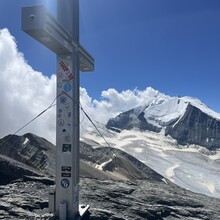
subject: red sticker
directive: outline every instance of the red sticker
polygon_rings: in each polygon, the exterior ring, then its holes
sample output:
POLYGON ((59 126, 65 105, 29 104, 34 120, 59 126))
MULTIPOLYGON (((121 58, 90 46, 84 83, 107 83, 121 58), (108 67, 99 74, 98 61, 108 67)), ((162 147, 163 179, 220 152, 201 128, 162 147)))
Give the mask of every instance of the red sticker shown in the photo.
POLYGON ((61 68, 64 72, 70 81, 71 80, 73 79, 73 75, 68 67, 62 59, 59 63, 59 64, 61 68))

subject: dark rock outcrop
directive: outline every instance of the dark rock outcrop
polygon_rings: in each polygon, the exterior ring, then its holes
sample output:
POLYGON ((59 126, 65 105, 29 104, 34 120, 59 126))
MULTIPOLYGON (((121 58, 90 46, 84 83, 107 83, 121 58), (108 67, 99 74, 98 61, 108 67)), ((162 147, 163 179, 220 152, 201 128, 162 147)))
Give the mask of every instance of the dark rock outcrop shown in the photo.
POLYGON ((147 122, 146 118, 144 117, 144 113, 143 111, 138 114, 136 114, 135 109, 132 109, 130 110, 120 114, 114 118, 110 119, 107 124, 106 127, 109 129, 115 130, 113 128, 121 130, 125 129, 129 130, 134 128, 138 128, 141 130, 148 130, 156 132, 160 132, 161 130, 161 129, 147 122))
MULTIPOLYGON (((93 220, 102 220, 106 219, 115 220, 147 219, 151 220, 198 219, 203 220, 216 219, 220 219, 220 199, 214 198, 199 194, 193 193, 177 186, 161 176, 142 163, 126 153, 119 150, 108 148, 99 148, 95 149, 85 143, 81 143, 81 176, 85 176, 80 181, 80 204, 87 204, 91 206, 88 214, 84 219, 93 220), (115 178, 115 173, 123 177, 126 181, 115 178), (100 169, 95 168, 96 164, 102 168, 100 169), (88 174, 92 170, 93 174, 88 174)), ((0 159, 0 175, 4 180, 0 186, 0 219, 54 219, 52 214, 48 213, 48 195, 51 190, 54 190, 54 178, 47 175, 48 169, 43 170, 38 166, 32 166, 17 161, 2 155, 0 159)), ((21 148, 18 143, 24 144, 25 138, 16 136, 10 143, 17 143, 13 146, 6 145, 15 151, 17 145, 20 150, 21 148)), ((46 144, 41 144, 37 146, 40 151, 47 152, 48 150, 47 141, 46 144)), ((32 142, 42 143, 39 137, 33 136, 36 139, 32 142)), ((10 152, 10 155, 17 155, 17 152, 10 152)), ((33 149, 37 148, 35 143, 33 149)), ((3 147, 2 151, 6 152, 3 147)), ((47 165, 52 163, 50 161, 47 165)))
MULTIPOLYGON (((27 176, 40 176, 44 175, 55 176, 55 146, 44 139, 32 134, 27 134, 23 136, 11 135, 6 137, 0 141, 0 162, 0 173, 1 177, 0 184, 8 183, 17 179, 23 179, 27 176)), ((163 177, 127 153, 117 149, 113 149, 109 147, 100 147, 95 149, 91 146, 82 142, 80 144, 80 176, 85 177, 104 179, 113 179, 117 180, 122 179, 126 180, 137 179, 152 179, 160 181, 163 177)))
MULTIPOLYGON (((167 184, 163 182, 147 181, 130 182, 112 181, 106 181, 102 182, 98 180, 93 181, 89 180, 87 183, 94 190, 82 196, 83 202, 91 205, 91 214, 89 219, 104 219, 103 216, 107 219, 147 219, 151 220, 168 219, 218 219, 220 216, 220 212, 216 210, 220 207, 219 200, 204 196, 199 194, 195 194, 171 184, 167 184)), ((82 194, 85 184, 82 180, 82 194)))
POLYGON ((11 135, 9 135, 4 138, 0 140, 0 154, 8 157, 31 167, 39 171, 45 172, 49 174, 54 174, 55 166, 55 152, 54 145, 53 145, 49 142, 43 138, 40 138, 33 134, 28 133, 23 136, 11 135))
POLYGON ((158 181, 161 181, 163 177, 159 174, 138 160, 125 152, 118 149, 114 149, 109 147, 100 147, 95 149, 91 146, 87 144, 82 142, 80 147, 81 167, 81 176, 87 177, 87 173, 84 168, 82 162, 96 165, 96 167, 103 164, 102 169, 102 173, 106 172, 111 179, 115 179, 115 176, 121 176, 122 179, 132 180, 135 179, 146 179, 158 181))
POLYGON ((39 172, 30 168, 23 164, 11 159, 4 156, 0 155, 0 185, 5 184, 7 184, 18 179, 22 179, 26 176, 39 176, 39 172))
MULTIPOLYGON (((177 140, 178 144, 183 145, 189 144, 193 144, 203 146, 210 150, 215 150, 220 148, 220 121, 217 119, 203 112, 198 108, 194 106, 189 103, 184 114, 178 118, 174 120, 170 120, 170 123, 163 126, 165 131, 165 135, 169 135, 177 140)), ((160 132, 162 127, 155 126, 147 122, 148 117, 147 110, 145 112, 145 109, 137 114, 134 114, 135 110, 136 109, 132 109, 117 116, 109 120, 106 126, 108 129, 117 130, 121 130, 125 129, 129 130, 135 128, 144 131, 149 130, 147 131, 160 132)), ((151 118, 152 121, 152 115, 151 118)))
MULTIPOLYGON (((83 220, 131 220, 135 219, 144 220, 184 220, 188 219, 211 220, 220 219, 220 200, 202 195, 193 193, 169 183, 147 180, 132 182, 93 179, 87 178, 82 178, 80 185, 80 203, 90 205, 89 213, 83 220)), ((8 185, 0 186, 0 219, 53 219, 51 214, 48 213, 48 193, 53 187, 39 182, 31 181, 25 182, 16 182, 8 185)))
POLYGON ((178 141, 178 143, 183 145, 188 144, 195 144, 203 146, 209 149, 210 150, 215 150, 220 148, 220 121, 206 114, 196 107, 189 104, 185 113, 175 125, 167 127, 166 131, 166 135, 169 135, 178 141))

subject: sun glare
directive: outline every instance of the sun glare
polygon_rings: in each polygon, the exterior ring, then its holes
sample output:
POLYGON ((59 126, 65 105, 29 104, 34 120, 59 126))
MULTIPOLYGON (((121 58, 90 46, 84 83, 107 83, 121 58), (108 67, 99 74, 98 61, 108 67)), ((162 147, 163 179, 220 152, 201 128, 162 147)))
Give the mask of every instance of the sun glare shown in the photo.
POLYGON ((53 16, 56 16, 56 10, 57 12, 56 7, 57 5, 56 1, 52 0, 45 0, 44 3, 45 7, 46 6, 53 16))

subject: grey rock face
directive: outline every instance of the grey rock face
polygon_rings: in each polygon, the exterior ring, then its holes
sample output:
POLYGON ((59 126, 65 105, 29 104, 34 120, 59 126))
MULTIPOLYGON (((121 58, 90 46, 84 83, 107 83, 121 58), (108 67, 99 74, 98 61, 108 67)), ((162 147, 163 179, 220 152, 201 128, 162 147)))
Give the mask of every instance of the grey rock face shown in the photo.
MULTIPOLYGON (((171 121, 168 125, 164 126, 165 131, 165 135, 169 135, 175 139, 176 139, 178 143, 182 145, 189 144, 194 144, 198 145, 203 146, 210 150, 215 150, 220 148, 220 121, 210 116, 191 104, 188 104, 187 108, 183 116, 178 119, 171 121)), ((147 116, 147 111, 142 111, 138 113, 138 115, 134 114, 134 109, 123 113, 109 120, 106 126, 107 128, 116 130, 116 129, 120 130, 125 129, 129 130, 135 128, 139 129, 139 130, 143 131, 147 130, 155 132, 160 132, 161 128, 154 126, 147 122, 148 114, 147 116)))
MULTIPOLYGON (((131 220, 135 219, 144 220, 172 220, 177 219, 186 220, 209 220, 220 219, 220 200, 187 191, 169 183, 167 184, 162 182, 147 180, 132 182, 92 179, 88 178, 82 178, 80 185, 80 203, 90 205, 89 214, 83 219, 94 220, 102 220, 106 219, 115 220, 131 220)), ((25 182, 17 182, 10 184, 0 186, 0 219, 51 219, 52 215, 48 213, 48 193, 54 186, 41 183, 30 180, 25 182)))
POLYGON ((144 116, 144 112, 142 111, 141 113, 137 114, 135 114, 135 109, 132 109, 130 110, 120 114, 114 118, 113 118, 109 120, 106 126, 108 129, 112 129, 116 128, 120 130, 126 129, 129 130, 134 128, 138 128, 141 130, 148 130, 156 132, 160 132, 161 129, 147 122, 146 118, 144 116))
MULTIPOLYGON (((90 205, 90 213, 84 218, 91 220, 102 220, 106 219, 115 220, 131 220, 136 219, 163 220, 189 219, 193 220, 198 219, 203 220, 220 219, 220 200, 218 199, 199 194, 193 193, 177 186, 164 178, 134 158, 127 154, 118 150, 116 151, 109 148, 100 148, 94 149, 85 143, 81 143, 81 174, 83 177, 80 182, 80 203, 90 205), (128 181, 116 179, 114 174, 115 172, 128 181), (101 166, 101 171, 90 164, 95 164, 101 166), (92 170, 93 174, 87 174, 92 170)), ((0 219, 11 219, 15 220, 20 219, 52 219, 52 214, 48 214, 48 195, 50 190, 54 189, 54 178, 49 178, 47 173, 49 169, 45 168, 44 175, 41 166, 31 166, 2 155, 0 161, 0 174, 1 178, 5 176, 7 181, 0 184, 0 219)), ((37 146, 43 151, 47 152, 47 144, 37 146)), ((32 136, 36 138, 33 142, 41 142, 40 137, 32 136)), ((12 156, 17 154, 15 152, 11 152, 12 156)), ((15 140, 20 139, 16 135, 15 140)), ((53 163, 48 161, 47 165, 53 163)), ((11 143, 18 143, 11 140, 11 143)))
POLYGON ((13 181, 18 179, 23 178, 26 176, 39 176, 39 172, 36 170, 31 169, 31 167, 28 167, 24 164, 20 163, 16 161, 1 155, 0 156, 0 185, 5 184, 7 184, 13 181))
MULTIPOLYGON (((26 176, 34 176, 47 175, 54 176, 55 172, 55 146, 44 139, 32 134, 27 134, 23 136, 11 135, 1 140, 3 144, 0 144, 0 166, 0 174, 1 176, 0 183, 7 183, 20 178, 26 178, 26 176)), ((148 178, 161 180, 163 177, 127 153, 119 150, 106 147, 94 148, 85 143, 81 142, 80 145, 80 176, 86 177, 104 179, 144 179, 148 178)))
MULTIPOLYGON (((89 219, 150 219, 154 220, 158 219, 218 219, 220 214, 219 210, 215 210, 220 206, 218 199, 214 199, 204 196, 198 194, 194 194, 188 191, 175 186, 175 185, 166 184, 162 182, 154 181, 142 181, 134 182, 108 181, 100 182, 99 180, 91 181, 86 182, 94 189, 91 195, 90 192, 83 196, 84 203, 91 205, 91 214, 89 219), (101 185, 98 188, 97 185, 101 185)), ((82 182, 82 190, 84 185, 86 183, 82 182)))
POLYGON ((53 145, 45 139, 37 137, 36 135, 28 133, 23 136, 11 135, 9 135, 4 138, 0 140, 0 154, 8 157, 29 166, 39 171, 41 171, 45 172, 49 174, 54 174, 55 166, 55 153, 54 145, 53 145))
MULTIPOLYGON (((159 174, 138 160, 132 156, 122 151, 117 149, 113 149, 109 147, 101 147, 95 149, 89 145, 85 143, 81 143, 80 149, 81 163, 81 167, 80 174, 84 177, 88 177, 88 171, 86 173, 82 162, 92 164, 97 167, 103 164, 102 169, 102 175, 105 174, 103 177, 99 175, 99 179, 105 179, 108 173, 108 179, 124 179, 128 180, 141 179, 146 179, 153 180, 162 181, 163 177, 159 174), (115 178, 120 176, 122 178, 115 178)), ((96 177, 94 173, 97 173, 97 169, 93 171, 93 176, 91 176, 91 172, 89 177, 96 177)), ((98 173, 101 174, 101 172, 98 173)))
POLYGON ((174 127, 171 126, 166 128, 166 135, 170 135, 171 136, 179 142, 177 143, 184 144, 195 144, 203 146, 209 149, 210 150, 215 150, 219 148, 220 148, 220 122, 216 119, 211 117, 204 113, 199 109, 189 104, 187 108, 187 110, 181 119, 176 123, 174 127))

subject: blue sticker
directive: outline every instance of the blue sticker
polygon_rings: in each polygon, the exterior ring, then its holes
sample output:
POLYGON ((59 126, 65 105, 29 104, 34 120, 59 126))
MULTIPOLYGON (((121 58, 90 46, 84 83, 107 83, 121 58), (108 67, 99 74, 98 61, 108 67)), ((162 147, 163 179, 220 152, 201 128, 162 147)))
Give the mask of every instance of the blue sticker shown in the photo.
POLYGON ((64 87, 64 91, 66 92, 70 92, 72 88, 71 85, 72 84, 65 84, 64 87))
POLYGON ((61 186, 64 188, 68 188, 70 184, 69 180, 67 179, 62 179, 61 182, 61 186))
POLYGON ((62 96, 60 97, 60 101, 63 105, 66 101, 66 97, 62 96))

